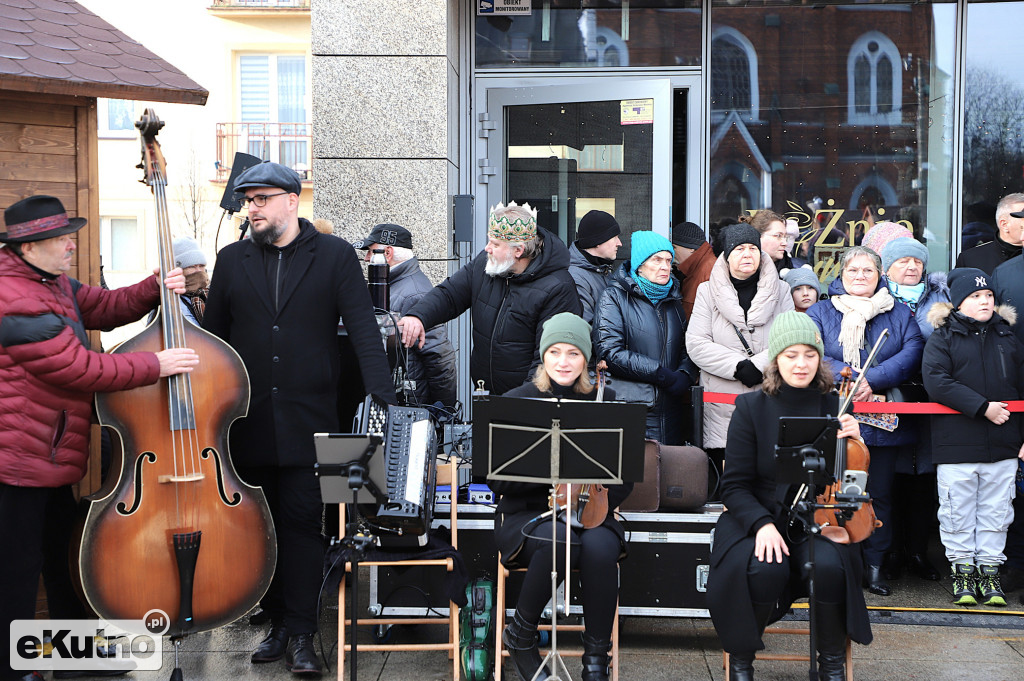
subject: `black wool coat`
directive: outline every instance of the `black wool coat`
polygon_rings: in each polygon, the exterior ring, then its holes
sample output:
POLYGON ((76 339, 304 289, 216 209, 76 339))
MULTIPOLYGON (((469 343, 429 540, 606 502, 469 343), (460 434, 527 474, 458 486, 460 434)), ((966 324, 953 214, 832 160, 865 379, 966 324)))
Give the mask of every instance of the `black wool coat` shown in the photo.
POLYGON ((1007 305, 999 306, 989 323, 980 323, 953 312, 952 303, 933 304, 927 316, 935 328, 925 346, 922 372, 924 384, 930 398, 962 413, 931 415, 932 443, 932 459, 934 464, 985 463, 1016 458, 1024 438, 1024 416, 1013 412, 1006 423, 997 426, 984 416, 989 401, 1018 400, 1024 397, 1024 347, 1013 333, 1012 326, 1016 320, 1015 309, 1007 305))
MULTIPOLYGON (((774 523, 789 545, 800 535, 789 531, 788 509, 783 504, 794 492, 789 484, 777 482, 775 454, 781 416, 818 416, 838 413, 838 398, 835 394, 824 395, 812 388, 800 389, 784 386, 777 397, 759 391, 739 395, 736 400, 736 408, 729 425, 722 482, 722 502, 727 509, 720 517, 716 527, 707 588, 707 602, 712 619, 726 650, 759 650, 764 648, 756 621, 746 575, 757 531, 767 523, 774 523)), ((849 636, 860 644, 870 643, 872 636, 861 585, 862 571, 861 562, 847 546, 838 545, 846 576, 846 625, 849 636)), ((777 603, 772 622, 786 614, 794 599, 806 596, 805 585, 792 581, 777 603)))
MULTIPOLYGON (((495 517, 495 540, 505 566, 520 567, 515 559, 525 540, 523 529, 540 514, 547 510, 551 486, 535 483, 491 480, 487 484, 498 496, 495 517)), ((504 394, 508 397, 533 398, 553 398, 589 401, 596 400, 597 389, 586 395, 575 392, 572 388, 552 384, 552 392, 542 392, 530 381, 504 394)), ((614 516, 614 510, 631 494, 634 484, 630 482, 619 485, 613 485, 608 488, 608 514, 603 525, 616 533, 623 548, 621 556, 625 555, 625 530, 614 516)), ((603 398, 607 401, 615 401, 614 391, 608 388, 603 398)))
POLYGON ((471 377, 474 383, 481 380, 492 394, 501 395, 525 382, 532 367, 539 363, 538 351, 543 322, 558 313, 567 312, 581 315, 582 309, 574 281, 568 272, 570 252, 557 236, 542 228, 538 230, 543 239, 543 248, 522 273, 507 277, 493 277, 486 274, 487 253, 483 252, 424 296, 408 313, 420 319, 427 329, 455 318, 467 310, 471 310, 473 344, 470 362, 471 377))
POLYGON ((278 248, 258 246, 249 239, 231 244, 220 251, 213 276, 203 326, 229 343, 241 356, 251 381, 251 398, 247 417, 235 422, 230 431, 231 456, 239 467, 266 466, 312 466, 315 461, 313 432, 338 432, 337 383, 361 377, 367 391, 392 403, 396 401, 388 363, 361 268, 352 245, 335 236, 319 234, 307 220, 300 219, 300 234, 293 243, 277 311, 273 306, 272 285, 265 258, 278 258, 278 248), (338 349, 338 318, 342 317, 360 364, 342 367, 338 349))

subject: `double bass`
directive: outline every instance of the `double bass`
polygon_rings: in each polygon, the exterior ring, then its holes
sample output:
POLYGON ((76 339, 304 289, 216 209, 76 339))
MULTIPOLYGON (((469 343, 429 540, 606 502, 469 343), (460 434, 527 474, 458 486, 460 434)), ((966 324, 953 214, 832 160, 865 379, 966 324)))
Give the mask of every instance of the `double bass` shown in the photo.
MULTIPOLYGON (((162 378, 155 384, 121 392, 96 394, 99 423, 116 431, 122 446, 105 486, 89 504, 77 557, 82 589, 89 604, 104 619, 140 620, 157 609, 168 615, 168 635, 177 636, 213 629, 240 618, 256 604, 269 587, 275 566, 277 549, 273 522, 262 489, 245 484, 237 475, 229 457, 227 439, 230 424, 247 413, 250 393, 248 376, 240 357, 226 342, 183 319, 178 295, 161 285, 160 307, 154 319, 140 334, 118 346, 112 352, 154 352, 177 347, 193 348, 200 360, 193 372, 162 378)), ((148 108, 137 125, 142 136, 142 170, 156 200, 161 282, 174 265, 166 192, 166 166, 156 136, 164 123, 148 108)))

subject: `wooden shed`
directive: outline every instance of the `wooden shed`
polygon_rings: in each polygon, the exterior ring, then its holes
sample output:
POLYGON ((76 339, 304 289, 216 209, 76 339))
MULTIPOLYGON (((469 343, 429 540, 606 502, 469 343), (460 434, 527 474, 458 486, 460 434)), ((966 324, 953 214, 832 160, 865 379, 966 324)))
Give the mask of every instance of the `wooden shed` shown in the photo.
MULTIPOLYGON (((18 200, 38 193, 58 196, 71 216, 85 217, 89 224, 77 233, 77 258, 69 275, 91 285, 99 284, 100 270, 97 135, 97 97, 181 103, 205 104, 209 93, 179 70, 73 0, 0 0, 0 212, 18 200)), ((83 491, 97 490, 100 482, 98 466, 90 466, 90 473, 80 486, 83 491)), ((93 337, 93 347, 99 347, 99 333, 93 337)))

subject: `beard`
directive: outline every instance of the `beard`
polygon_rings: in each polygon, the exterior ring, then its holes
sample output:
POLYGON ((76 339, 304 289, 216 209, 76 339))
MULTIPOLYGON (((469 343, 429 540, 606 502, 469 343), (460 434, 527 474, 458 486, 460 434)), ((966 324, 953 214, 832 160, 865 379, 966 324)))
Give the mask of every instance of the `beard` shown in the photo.
POLYGON ((500 261, 494 259, 492 255, 488 254, 487 259, 487 263, 485 267, 485 273, 492 277, 498 277, 507 275, 510 271, 515 263, 515 257, 510 254, 506 260, 500 261))
POLYGON ((258 231, 254 228, 250 229, 251 239, 260 247, 272 244, 282 237, 286 229, 287 225, 281 225, 273 224, 266 220, 266 225, 262 230, 258 231))

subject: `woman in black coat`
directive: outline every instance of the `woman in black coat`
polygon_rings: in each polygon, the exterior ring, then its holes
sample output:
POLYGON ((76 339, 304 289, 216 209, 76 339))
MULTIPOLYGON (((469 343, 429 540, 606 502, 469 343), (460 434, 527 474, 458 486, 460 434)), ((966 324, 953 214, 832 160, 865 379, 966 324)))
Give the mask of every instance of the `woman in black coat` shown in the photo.
MULTIPOLYGON (((765 370, 762 390, 738 396, 728 432, 725 470, 722 482, 722 501, 726 508, 717 525, 707 589, 708 608, 724 649, 731 654, 729 681, 751 681, 755 651, 765 648, 760 638, 765 626, 785 614, 794 599, 806 595, 808 543, 804 528, 790 521, 789 509, 798 487, 776 481, 775 449, 781 416, 819 416, 838 413, 838 398, 832 391, 832 374, 823 360, 823 341, 814 323, 803 313, 787 311, 776 318, 769 335, 769 354, 774 358, 765 370)), ((872 640, 861 584, 861 561, 853 559, 850 545, 837 544, 818 535, 815 546, 815 581, 819 671, 822 681, 845 680, 844 661, 846 636, 865 645, 872 640)), ((858 423, 848 414, 841 417, 840 437, 860 438, 858 423)))
POLYGON ((651 231, 636 231, 631 238, 631 260, 613 275, 612 280, 602 294, 594 317, 594 339, 598 360, 605 360, 612 378, 610 383, 622 400, 647 403, 648 407, 646 437, 664 444, 681 445, 690 440, 690 427, 685 398, 698 370, 687 357, 685 341, 686 319, 682 306, 679 284, 671 277, 673 246, 669 240, 651 231))
MULTIPOLYGON (((552 537, 551 516, 544 513, 548 510, 549 487, 540 484, 491 480, 490 485, 499 496, 495 518, 495 539, 504 565, 510 568, 527 568, 514 615, 502 634, 504 644, 522 680, 530 681, 541 664, 536 634, 543 607, 551 597, 552 537)), ((572 531, 570 557, 573 566, 580 566, 581 592, 585 621, 582 681, 608 681, 608 660, 618 592, 617 562, 625 555, 625 531, 611 513, 631 492, 632 483, 608 487, 608 514, 600 526, 572 531)), ((561 312, 544 323, 540 344, 541 362, 532 381, 506 393, 507 397, 595 400, 597 393, 586 371, 591 355, 591 328, 579 316, 561 312)), ((560 569, 564 566, 565 522, 559 519, 556 528, 561 555, 557 562, 560 569)), ((614 399, 609 389, 603 397, 614 399)), ((541 680, 549 677, 542 671, 541 680)))

